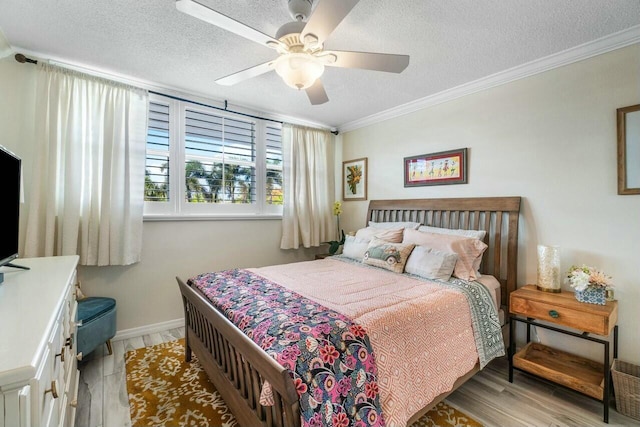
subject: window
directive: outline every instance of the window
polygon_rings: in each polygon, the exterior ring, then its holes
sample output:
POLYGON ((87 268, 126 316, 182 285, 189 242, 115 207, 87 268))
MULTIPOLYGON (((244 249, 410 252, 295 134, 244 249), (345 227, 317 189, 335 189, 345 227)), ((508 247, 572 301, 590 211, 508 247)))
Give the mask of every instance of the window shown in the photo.
POLYGON ((281 124, 243 116, 175 100, 167 102, 160 97, 150 97, 145 176, 145 215, 187 216, 281 214, 283 201, 281 124))

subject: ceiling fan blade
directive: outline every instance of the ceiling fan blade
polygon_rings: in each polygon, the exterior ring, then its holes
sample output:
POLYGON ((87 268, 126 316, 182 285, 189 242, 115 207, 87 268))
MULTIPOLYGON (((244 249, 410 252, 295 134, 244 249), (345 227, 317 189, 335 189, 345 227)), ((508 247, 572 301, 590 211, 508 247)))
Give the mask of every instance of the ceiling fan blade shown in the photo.
POLYGON ((312 105, 318 105, 326 103, 329 99, 327 95, 321 80, 317 79, 313 85, 306 89, 306 93, 312 105))
POLYGON ((221 85, 229 86, 251 78, 256 77, 270 71, 274 68, 275 61, 271 61, 240 71, 215 80, 215 82, 221 85))
POLYGON ((180 11, 202 20, 223 29, 250 40, 271 48, 275 48, 283 44, 280 41, 231 18, 216 11, 194 0, 176 0, 176 8, 180 11))
POLYGON ((329 60, 324 61, 326 66, 349 68, 355 68, 397 73, 401 73, 408 66, 410 58, 408 55, 401 55, 363 52, 341 51, 324 51, 318 58, 330 58, 334 55, 336 59, 333 63, 329 60))
POLYGON ((300 35, 300 39, 307 44, 312 42, 304 38, 308 36, 312 36, 311 40, 317 40, 317 45, 321 45, 360 0, 320 0, 314 11, 313 11, 300 35))

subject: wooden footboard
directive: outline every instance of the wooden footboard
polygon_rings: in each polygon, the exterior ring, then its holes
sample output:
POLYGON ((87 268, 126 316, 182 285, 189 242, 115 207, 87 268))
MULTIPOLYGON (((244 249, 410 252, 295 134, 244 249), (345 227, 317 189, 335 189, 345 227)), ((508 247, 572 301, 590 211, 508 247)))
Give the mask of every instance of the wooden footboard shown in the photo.
POLYGON ((280 365, 241 331, 221 313, 197 290, 185 284, 180 278, 176 278, 179 284, 183 300, 185 316, 185 337, 186 351, 185 358, 188 363, 191 359, 191 351, 195 354, 211 380, 241 426, 256 426, 279 427, 300 425, 300 414, 298 396, 288 370, 280 365), (273 392, 274 406, 264 406, 259 403, 261 390, 265 381, 270 383, 273 392))

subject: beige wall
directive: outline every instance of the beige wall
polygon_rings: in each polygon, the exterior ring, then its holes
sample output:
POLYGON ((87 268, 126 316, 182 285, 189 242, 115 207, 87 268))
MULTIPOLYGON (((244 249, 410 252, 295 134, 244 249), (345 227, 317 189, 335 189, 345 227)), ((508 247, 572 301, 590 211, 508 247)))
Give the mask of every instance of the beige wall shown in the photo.
MULTIPOLYGON (((522 196, 518 272, 518 284, 536 283, 536 244, 555 244, 561 247, 562 268, 584 263, 600 268, 613 277, 619 302, 620 358, 640 364, 640 309, 640 196, 617 196, 616 135, 616 108, 640 103, 640 44, 629 47, 474 94, 343 134, 343 159, 368 157, 369 173, 369 199, 489 196, 522 196), (469 147, 469 184, 410 188, 403 188, 403 157, 459 148, 469 147)), ((346 202, 343 222, 348 231, 364 225, 367 202, 346 202)), ((601 355, 601 346, 562 339, 540 330, 541 340, 566 347, 571 346, 574 352, 601 355)))
MULTIPOLYGON (((78 274, 86 295, 114 297, 118 308, 117 327, 119 331, 177 319, 183 316, 181 302, 175 276, 187 278, 200 273, 228 268, 253 267, 312 259, 317 249, 284 251, 279 249, 281 230, 281 220, 249 220, 245 221, 178 221, 144 222, 142 262, 128 267, 81 267, 78 274)), ((35 91, 35 66, 18 64, 11 56, 0 60, 0 142, 23 159, 25 185, 25 199, 29 201, 29 190, 34 159, 33 110, 35 91)), ((21 220, 25 219, 27 205, 23 205, 21 220)), ((20 234, 24 236, 24 225, 20 234)))
POLYGON ((84 267, 78 272, 85 292, 91 295, 110 296, 116 298, 118 306, 118 330, 144 326, 179 318, 183 316, 180 295, 175 277, 188 278, 201 273, 233 268, 254 267, 313 259, 313 250, 286 251, 279 249, 281 233, 281 220, 249 220, 245 221, 195 221, 145 222, 143 232, 142 262, 126 267, 84 267))
MULTIPOLYGON (((25 190, 25 200, 28 200, 28 189, 31 183, 30 173, 34 156, 33 134, 35 87, 35 66, 18 64, 12 56, 0 59, 0 144, 8 148, 22 159, 23 175, 23 182, 25 190)), ((21 244, 24 238, 25 227, 20 226, 21 244)), ((25 223, 24 209, 21 209, 21 224, 25 223)))

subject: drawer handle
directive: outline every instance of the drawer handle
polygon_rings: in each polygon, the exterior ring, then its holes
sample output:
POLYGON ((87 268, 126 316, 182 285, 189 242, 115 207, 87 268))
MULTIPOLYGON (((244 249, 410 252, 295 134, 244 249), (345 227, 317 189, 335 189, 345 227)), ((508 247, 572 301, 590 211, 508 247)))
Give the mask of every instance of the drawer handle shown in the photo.
POLYGON ((60 356, 61 363, 65 361, 65 347, 62 347, 61 351, 60 353, 55 355, 56 357, 60 356))
POLYGON ((67 338, 65 342, 65 346, 68 346, 71 351, 73 348, 73 346, 74 334, 72 333, 69 338, 67 338))
POLYGON ((51 392, 53 399, 58 398, 58 395, 56 382, 54 379, 51 383, 51 388, 44 391, 45 396, 47 393, 51 392))
POLYGON ((549 316, 553 318, 557 318, 559 317, 559 313, 555 310, 550 310, 549 312, 549 316))

